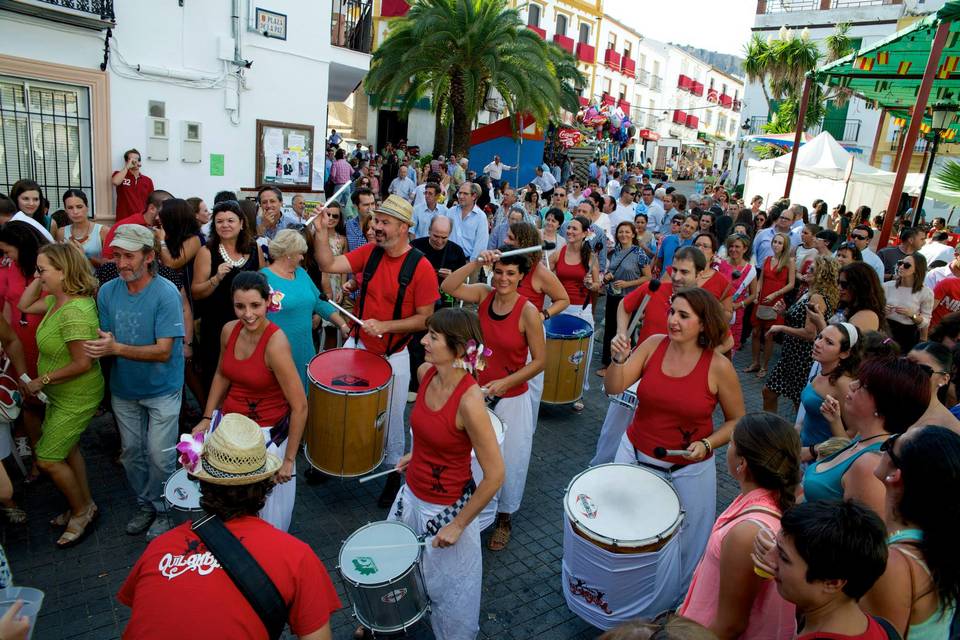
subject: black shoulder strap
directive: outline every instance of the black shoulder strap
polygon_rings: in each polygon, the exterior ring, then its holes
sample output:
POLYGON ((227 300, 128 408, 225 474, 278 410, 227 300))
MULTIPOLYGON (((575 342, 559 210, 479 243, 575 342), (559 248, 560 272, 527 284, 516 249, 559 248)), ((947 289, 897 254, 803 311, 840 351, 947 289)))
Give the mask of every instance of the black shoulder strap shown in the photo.
MULTIPOLYGON (((411 246, 404 259, 398 280, 399 284, 392 320, 397 320, 402 318, 402 309, 407 287, 412 280, 420 260, 425 255, 418 249, 411 246)), ((392 334, 388 339, 387 357, 404 348, 409 341, 410 334, 399 335, 400 339, 395 346, 392 339, 398 335, 392 334)))
MULTIPOLYGON (((370 281, 374 274, 382 258, 384 251, 381 247, 375 245, 363 269, 363 274, 357 306, 357 317, 362 319, 367 289, 370 281)), ((358 324, 354 326, 355 338, 359 341, 360 333, 360 326, 358 324)))
POLYGON ((288 614, 286 605, 274 583, 241 542, 231 533, 217 516, 207 514, 194 521, 191 528, 199 537, 255 611, 265 626, 269 638, 276 639, 280 637, 286 624, 288 614))
POLYGON ((879 616, 871 616, 881 627, 886 634, 889 640, 902 640, 902 636, 890 622, 879 616))

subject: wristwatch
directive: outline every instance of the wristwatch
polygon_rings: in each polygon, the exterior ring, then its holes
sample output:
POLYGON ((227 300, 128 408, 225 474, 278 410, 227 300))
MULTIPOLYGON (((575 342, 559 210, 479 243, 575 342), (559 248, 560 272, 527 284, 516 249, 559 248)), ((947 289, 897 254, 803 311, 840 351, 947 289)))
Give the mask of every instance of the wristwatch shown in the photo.
POLYGON ((51 380, 49 375, 48 374, 44 374, 41 378, 41 383, 45 386, 51 384, 51 380))

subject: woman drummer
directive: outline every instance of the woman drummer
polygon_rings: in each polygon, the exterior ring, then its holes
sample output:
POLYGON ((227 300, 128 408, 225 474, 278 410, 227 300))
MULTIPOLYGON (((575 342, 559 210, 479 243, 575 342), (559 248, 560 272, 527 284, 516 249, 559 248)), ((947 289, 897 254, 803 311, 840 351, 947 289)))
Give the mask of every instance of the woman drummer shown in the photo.
POLYGON ((492 411, 508 425, 503 444, 505 465, 509 471, 501 493, 495 529, 488 545, 491 550, 500 551, 508 544, 511 533, 511 515, 518 510, 522 499, 531 452, 535 420, 531 410, 528 381, 544 369, 546 358, 546 347, 541 315, 535 306, 518 293, 518 285, 529 269, 528 255, 500 256, 500 251, 483 251, 479 257, 480 261, 493 266, 492 286, 481 283, 467 285, 464 280, 479 267, 478 261, 472 261, 446 278, 441 286, 444 292, 465 302, 477 304, 484 346, 492 351, 484 369, 478 372, 478 379, 486 396, 492 400, 492 411))
POLYGON ((642 342, 631 354, 629 341, 617 335, 611 343, 613 358, 606 377, 607 393, 619 394, 640 379, 636 392, 638 410, 622 440, 615 461, 635 463, 663 473, 676 489, 686 515, 681 536, 681 585, 685 591, 708 540, 715 517, 716 499, 716 474, 712 451, 728 443, 737 420, 745 414, 742 391, 731 361, 716 351, 725 339, 727 328, 720 304, 712 294, 697 288, 686 288, 675 292, 668 315, 668 335, 654 335, 642 342), (715 431, 712 416, 719 401, 726 421, 715 431), (662 449, 688 451, 682 456, 664 456, 662 449))
POLYGON ((504 479, 504 465, 480 387, 472 373, 483 366, 483 356, 476 350, 482 340, 477 314, 460 308, 441 309, 426 320, 427 332, 423 339, 425 362, 417 371, 420 388, 410 416, 413 443, 412 452, 403 456, 395 467, 407 476, 387 517, 409 525, 418 536, 434 536, 424 550, 422 568, 427 590, 431 598, 431 626, 436 637, 442 639, 473 639, 478 635, 482 579, 482 556, 478 515, 499 489, 504 479), (471 448, 483 472, 483 480, 474 488, 471 465, 471 448))

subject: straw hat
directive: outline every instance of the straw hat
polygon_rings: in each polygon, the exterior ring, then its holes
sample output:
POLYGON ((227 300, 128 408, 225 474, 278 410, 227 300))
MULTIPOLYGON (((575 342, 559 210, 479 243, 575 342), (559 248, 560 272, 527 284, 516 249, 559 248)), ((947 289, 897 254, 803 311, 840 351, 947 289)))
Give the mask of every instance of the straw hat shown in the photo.
POLYGON ((380 206, 376 208, 375 212, 387 215, 396 218, 405 223, 412 224, 413 218, 413 208, 410 202, 399 196, 395 195, 391 195, 384 200, 380 206))
POLYGON ((273 476, 280 469, 281 461, 276 456, 267 453, 263 434, 258 424, 241 414, 231 413, 224 415, 218 427, 209 435, 204 443, 201 464, 193 475, 200 480, 214 484, 227 485, 239 485, 252 484, 273 476))

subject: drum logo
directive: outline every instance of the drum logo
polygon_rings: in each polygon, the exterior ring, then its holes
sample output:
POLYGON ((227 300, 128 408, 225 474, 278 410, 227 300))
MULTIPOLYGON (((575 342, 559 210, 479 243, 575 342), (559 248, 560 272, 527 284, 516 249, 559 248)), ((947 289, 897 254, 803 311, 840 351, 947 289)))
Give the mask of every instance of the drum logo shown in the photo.
POLYGON ((372 557, 364 556, 360 556, 352 559, 352 562, 356 571, 361 575, 367 576, 372 575, 378 572, 378 569, 372 557))
POLYGON ((568 580, 568 586, 571 594, 580 597, 589 605, 595 606, 608 615, 613 615, 605 598, 605 592, 592 588, 586 586, 583 580, 571 576, 568 580))
POLYGON ((385 411, 379 413, 376 419, 375 423, 375 427, 378 431, 382 431, 386 423, 389 414, 385 411))
POLYGON ((187 491, 182 487, 177 487, 173 490, 176 497, 183 501, 187 500, 189 496, 187 491))
POLYGON ((582 350, 578 350, 569 356, 568 360, 572 364, 578 366, 583 360, 585 356, 585 352, 582 350))
POLYGON ((408 589, 406 588, 399 588, 386 593, 386 594, 381 597, 381 601, 385 604, 396 604, 407 595, 408 589))
POLYGON ((595 519, 598 514, 598 508, 597 506, 588 495, 580 493, 576 497, 576 503, 582 515, 589 519, 595 519))
POLYGON ((333 386, 356 387, 369 387, 370 385, 369 381, 361 377, 350 374, 343 374, 345 375, 338 376, 332 379, 333 386))

